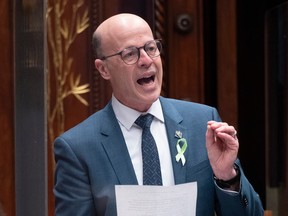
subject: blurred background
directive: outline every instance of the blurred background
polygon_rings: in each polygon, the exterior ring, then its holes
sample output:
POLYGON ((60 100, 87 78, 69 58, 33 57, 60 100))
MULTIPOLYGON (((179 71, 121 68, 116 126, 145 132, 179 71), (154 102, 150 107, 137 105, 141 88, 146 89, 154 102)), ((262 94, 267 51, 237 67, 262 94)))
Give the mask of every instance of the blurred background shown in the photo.
POLYGON ((266 210, 271 210, 274 216, 284 216, 288 209, 288 136, 288 42, 288 1, 280 0, 139 0, 12 0, 1 0, 0 5, 0 46, 2 50, 0 54, 1 63, 0 72, 0 204, 0 214, 25 216, 54 215, 53 178, 54 167, 53 150, 53 139, 64 131, 72 127, 105 105, 111 97, 111 90, 109 84, 101 79, 93 64, 94 60, 91 43, 93 31, 103 20, 115 14, 123 12, 135 13, 147 20, 154 32, 155 38, 161 38, 163 45, 162 59, 164 68, 164 75, 162 95, 207 104, 217 108, 223 120, 236 127, 240 143, 239 155, 246 175, 260 196, 266 210))

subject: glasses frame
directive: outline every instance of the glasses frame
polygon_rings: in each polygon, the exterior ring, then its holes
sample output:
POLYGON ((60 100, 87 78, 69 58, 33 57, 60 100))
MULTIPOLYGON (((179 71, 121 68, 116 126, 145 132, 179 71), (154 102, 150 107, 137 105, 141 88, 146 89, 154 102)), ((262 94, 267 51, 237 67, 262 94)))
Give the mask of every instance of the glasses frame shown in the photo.
POLYGON ((120 55, 120 56, 122 60, 125 64, 130 65, 137 63, 140 57, 140 49, 143 49, 147 54, 150 58, 155 58, 161 55, 162 48, 161 39, 153 39, 155 40, 151 40, 147 42, 142 46, 140 47, 136 47, 134 46, 128 47, 124 49, 123 50, 111 55, 101 57, 100 60, 105 60, 111 57, 115 56, 120 55), (136 61, 132 63, 128 63, 123 60, 122 53, 127 49, 129 48, 136 48, 138 51, 138 57, 136 61), (155 56, 150 56, 145 49, 145 45, 146 46, 150 43, 152 42, 155 41, 157 48, 159 51, 159 55, 155 56), (159 47, 158 45, 159 43, 159 47))

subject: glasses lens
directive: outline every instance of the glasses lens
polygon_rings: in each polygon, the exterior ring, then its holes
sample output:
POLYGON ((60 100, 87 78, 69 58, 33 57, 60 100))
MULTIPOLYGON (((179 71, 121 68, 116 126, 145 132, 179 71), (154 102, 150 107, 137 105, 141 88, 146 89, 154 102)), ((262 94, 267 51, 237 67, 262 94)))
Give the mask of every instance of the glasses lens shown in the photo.
POLYGON ((148 55, 152 58, 158 57, 160 54, 162 47, 161 42, 157 40, 152 40, 154 41, 150 41, 145 44, 144 47, 138 47, 140 48, 134 47, 129 47, 125 49, 121 52, 121 57, 124 62, 129 65, 137 62, 140 56, 140 49, 143 48, 148 55))
POLYGON ((121 54, 121 57, 123 61, 127 64, 133 64, 137 62, 138 61, 139 53, 138 49, 135 47, 131 47, 124 49, 121 54))
POLYGON ((154 57, 156 57, 160 55, 161 49, 161 45, 160 41, 156 41, 158 40, 154 41, 151 41, 146 44, 145 43, 144 49, 149 56, 153 58, 154 57))

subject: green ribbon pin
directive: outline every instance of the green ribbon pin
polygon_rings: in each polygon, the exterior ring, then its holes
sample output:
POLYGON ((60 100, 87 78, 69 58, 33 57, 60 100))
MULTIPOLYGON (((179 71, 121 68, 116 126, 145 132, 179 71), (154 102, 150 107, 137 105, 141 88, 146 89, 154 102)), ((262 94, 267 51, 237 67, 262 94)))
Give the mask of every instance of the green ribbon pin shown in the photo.
POLYGON ((185 138, 181 138, 179 139, 178 140, 176 146, 178 154, 174 157, 176 157, 176 161, 179 162, 180 158, 183 166, 184 166, 186 162, 186 160, 184 154, 186 150, 188 145, 186 140, 185 138), (180 145, 182 142, 182 148, 180 145))

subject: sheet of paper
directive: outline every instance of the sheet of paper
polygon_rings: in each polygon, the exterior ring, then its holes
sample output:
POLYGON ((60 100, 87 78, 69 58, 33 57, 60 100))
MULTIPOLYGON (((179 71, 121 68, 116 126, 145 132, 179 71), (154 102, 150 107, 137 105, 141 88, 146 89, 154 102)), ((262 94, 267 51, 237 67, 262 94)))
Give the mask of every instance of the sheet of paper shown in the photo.
POLYGON ((150 186, 128 185, 115 185, 116 198, 117 214, 119 216, 172 216, 195 216, 196 214, 197 186, 197 182, 192 182, 178 185, 170 186, 150 186))

